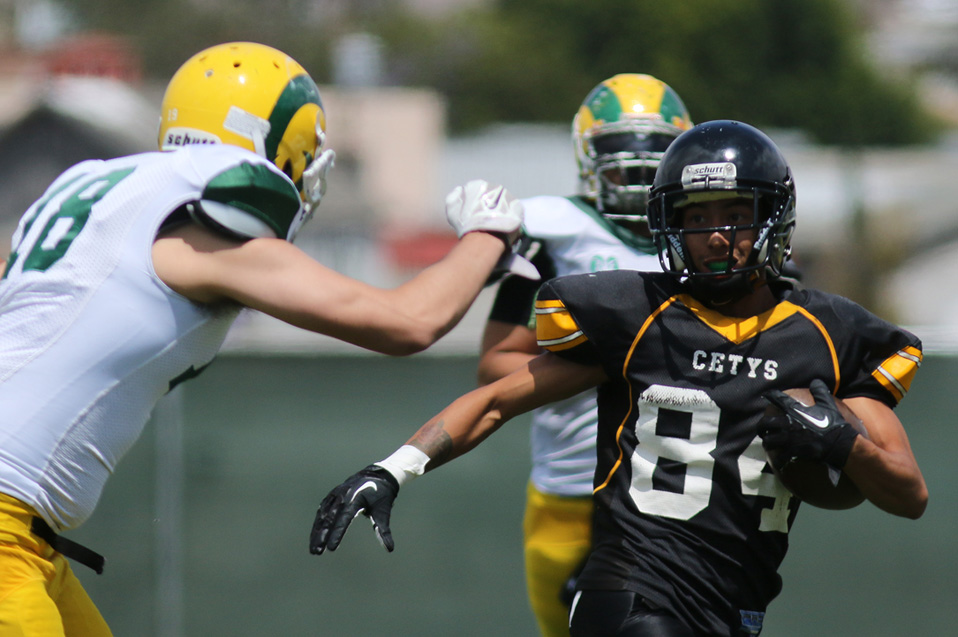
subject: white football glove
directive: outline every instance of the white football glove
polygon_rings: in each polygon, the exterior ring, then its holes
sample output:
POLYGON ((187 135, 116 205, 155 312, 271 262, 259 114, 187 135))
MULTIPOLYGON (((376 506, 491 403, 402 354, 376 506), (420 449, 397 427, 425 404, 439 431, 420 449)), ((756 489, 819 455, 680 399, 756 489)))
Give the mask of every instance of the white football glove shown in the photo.
POLYGON ((505 241, 510 246, 518 239, 524 213, 522 204, 502 186, 492 186, 483 180, 473 180, 462 186, 457 186, 446 198, 446 215, 450 224, 460 238, 469 232, 480 231, 502 234, 505 241))

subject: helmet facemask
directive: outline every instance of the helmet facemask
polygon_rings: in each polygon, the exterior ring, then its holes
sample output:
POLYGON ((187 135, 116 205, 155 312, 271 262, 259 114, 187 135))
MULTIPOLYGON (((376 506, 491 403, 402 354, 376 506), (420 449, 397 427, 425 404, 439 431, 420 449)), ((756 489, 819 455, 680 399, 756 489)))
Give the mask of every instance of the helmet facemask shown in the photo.
POLYGON ((652 76, 640 74, 619 74, 601 82, 586 97, 573 120, 572 137, 579 174, 581 196, 594 202, 596 208, 605 218, 646 235, 647 203, 651 186, 663 152, 678 135, 692 126, 687 110, 678 95, 669 86, 652 76))
MULTIPOLYGON (((703 300, 716 304, 731 302, 751 292, 763 280, 779 277, 790 252, 790 241, 796 221, 795 184, 787 161, 773 141, 761 131, 747 124, 730 120, 716 120, 697 125, 681 135, 671 144, 661 160, 650 196, 648 222, 665 271, 690 284, 703 300), (734 227, 706 227, 684 228, 683 209, 698 202, 715 213, 723 210, 710 202, 729 199, 743 199, 751 202, 751 215, 747 222, 734 227), (687 239, 694 234, 722 232, 729 239, 730 251, 724 264, 713 256, 704 260, 715 270, 703 271, 692 264, 687 239), (735 258, 736 236, 744 230, 755 233, 746 257, 740 265, 735 258)), ((719 216, 715 221, 730 221, 735 218, 719 216)))
POLYGON ((646 223, 648 197, 659 163, 664 152, 678 134, 673 130, 667 130, 647 122, 633 121, 598 127, 585 137, 586 153, 592 168, 589 175, 594 183, 593 194, 597 208, 605 217, 617 222, 646 223))
POLYGON ((794 225, 794 197, 789 193, 756 186, 716 190, 678 191, 657 195, 653 213, 661 216, 653 224, 657 229, 654 234, 663 268, 667 272, 679 273, 692 288, 695 295, 708 300, 715 306, 733 302, 752 292, 760 281, 768 277, 777 278, 790 252, 789 244, 794 225), (684 228, 684 212, 686 207, 695 202, 722 199, 743 199, 751 202, 752 214, 750 222, 733 226, 719 226, 692 228, 684 228), (686 241, 690 235, 710 234, 717 232, 725 234, 730 247, 724 269, 701 271, 694 266, 686 241), (755 232, 755 237, 745 262, 739 265, 734 253, 742 232, 755 232))

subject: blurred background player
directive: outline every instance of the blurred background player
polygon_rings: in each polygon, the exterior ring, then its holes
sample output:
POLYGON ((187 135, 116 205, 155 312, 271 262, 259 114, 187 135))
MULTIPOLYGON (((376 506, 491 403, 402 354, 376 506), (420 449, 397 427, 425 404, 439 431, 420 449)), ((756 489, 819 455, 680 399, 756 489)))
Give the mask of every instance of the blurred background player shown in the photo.
POLYGON ((466 394, 437 414, 390 457, 364 468, 330 491, 321 503, 309 539, 313 554, 336 549, 358 512, 369 517, 388 551, 395 548, 389 524, 393 502, 405 483, 473 449, 514 416, 596 386, 599 413, 592 549, 577 582, 569 626, 572 637, 671 637, 760 635, 767 606, 782 591, 781 565, 800 503, 770 470, 763 449, 775 449, 786 457, 820 462, 851 479, 868 500, 885 512, 912 519, 923 516, 929 492, 895 408, 908 392, 922 359, 920 339, 843 297, 799 286, 781 275, 796 221, 795 186, 787 161, 770 137, 742 122, 712 120, 679 135, 662 158, 651 193, 649 221, 666 272, 608 271, 555 278, 543 284, 536 299, 537 336, 546 352, 504 378, 466 394), (809 387, 817 403, 809 407, 783 400, 783 389, 809 387), (862 435, 836 409, 836 395, 862 420, 868 435, 862 435), (765 414, 771 399, 784 408, 783 416, 765 414))
MULTIPOLYGON (((524 251, 534 262, 544 280, 563 275, 618 269, 661 271, 661 265, 646 222, 648 195, 663 152, 678 135, 692 126, 688 111, 677 93, 658 78, 641 74, 618 74, 598 84, 586 97, 573 120, 572 135, 579 172, 580 195, 568 197, 542 196, 524 199, 524 251)), ((568 616, 575 573, 585 560, 591 541, 592 504, 591 497, 596 460, 595 439, 598 416, 594 389, 544 407, 532 412, 531 446, 533 468, 528 486, 524 528, 525 569, 530 603, 543 636, 568 635, 568 616)), ((489 383, 517 369, 542 352, 536 341, 533 307, 538 282, 512 275, 501 282, 484 334, 478 374, 481 384, 489 383)))
POLYGON ((108 476, 140 434, 157 400, 179 383, 197 375, 215 356, 241 307, 257 309, 299 327, 382 353, 402 355, 425 349, 459 322, 499 261, 505 264, 521 223, 521 205, 503 190, 476 180, 454 190, 446 200, 447 217, 461 239, 445 258, 395 290, 378 289, 329 270, 291 244, 321 200, 334 153, 325 148, 325 116, 317 87, 305 70, 283 52, 255 43, 229 43, 206 49, 185 62, 171 79, 162 102, 158 152, 83 162, 67 169, 25 213, 18 226, 0 288, 0 542, 0 635, 101 637, 111 632, 63 557, 67 556, 101 572, 104 558, 58 534, 80 526, 92 514, 108 476))

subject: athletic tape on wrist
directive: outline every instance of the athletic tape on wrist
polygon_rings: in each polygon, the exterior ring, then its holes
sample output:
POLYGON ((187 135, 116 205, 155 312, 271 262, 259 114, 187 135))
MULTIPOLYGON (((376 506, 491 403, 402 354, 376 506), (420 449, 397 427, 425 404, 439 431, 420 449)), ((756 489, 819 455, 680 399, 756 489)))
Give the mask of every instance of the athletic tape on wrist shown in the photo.
POLYGON ((412 445, 404 445, 387 458, 374 464, 389 472, 397 481, 401 487, 408 482, 424 473, 426 464, 431 458, 422 451, 412 445))

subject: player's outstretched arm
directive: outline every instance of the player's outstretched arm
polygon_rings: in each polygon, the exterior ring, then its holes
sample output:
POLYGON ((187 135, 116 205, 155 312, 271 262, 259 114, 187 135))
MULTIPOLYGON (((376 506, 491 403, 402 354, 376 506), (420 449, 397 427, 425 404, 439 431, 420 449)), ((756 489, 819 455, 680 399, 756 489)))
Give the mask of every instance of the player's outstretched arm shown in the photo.
POLYGON ((414 478, 443 464, 473 449, 511 418, 539 406, 574 395, 608 380, 602 368, 575 364, 548 353, 540 356, 503 379, 462 396, 429 421, 403 446, 388 458, 355 474, 330 492, 318 509, 310 537, 309 552, 317 554, 336 549, 353 519, 360 513, 370 518, 383 545, 390 551, 394 545, 388 519, 392 504, 400 488, 414 478))
POLYGON ((231 300, 266 313, 298 327, 321 333, 382 353, 404 356, 427 348, 456 325, 468 309, 518 233, 522 217, 521 205, 503 190, 484 186, 450 204, 451 221, 462 238, 446 257, 401 286, 390 290, 373 287, 326 268, 286 241, 275 239, 256 239, 241 243, 215 234, 194 224, 183 226, 158 239, 153 248, 154 266, 159 277, 175 290, 198 302, 210 303, 231 300))

